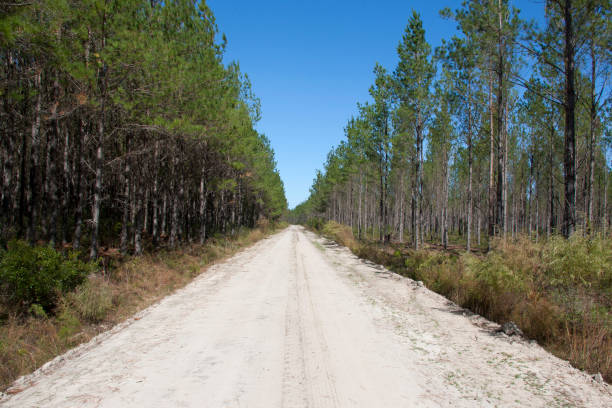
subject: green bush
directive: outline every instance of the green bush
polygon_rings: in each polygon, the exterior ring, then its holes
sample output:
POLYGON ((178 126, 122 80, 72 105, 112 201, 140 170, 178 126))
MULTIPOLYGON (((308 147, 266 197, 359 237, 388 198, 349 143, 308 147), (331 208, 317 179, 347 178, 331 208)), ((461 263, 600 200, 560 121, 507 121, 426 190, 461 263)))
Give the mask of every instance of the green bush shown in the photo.
POLYGON ((59 295, 73 289, 84 280, 88 273, 93 270, 94 265, 81 262, 77 257, 77 253, 70 253, 66 256, 52 248, 44 246, 33 247, 24 241, 14 240, 8 243, 7 248, 0 256, 0 288, 8 300, 21 311, 27 311, 30 305, 38 304, 46 311, 52 311, 56 305, 59 295))
POLYGON ((590 239, 579 234, 575 234, 568 240, 558 237, 552 238, 545 246, 543 253, 543 259, 549 279, 553 285, 566 286, 572 286, 579 285, 589 287, 594 286, 609 290, 612 285, 612 250, 610 240, 590 239))
POLYGON ((407 256, 404 262, 404 265, 406 269, 406 276, 418 280, 423 280, 423 273, 419 273, 419 270, 424 263, 429 259, 430 255, 427 251, 418 251, 412 250, 407 253, 407 256))
POLYGON ((422 252, 420 256, 428 256, 430 257, 420 261, 416 270, 416 279, 423 281, 428 288, 447 297, 451 300, 457 302, 459 301, 458 295, 459 285, 463 273, 462 264, 457 262, 458 258, 447 255, 443 253, 432 253, 428 255, 422 252))

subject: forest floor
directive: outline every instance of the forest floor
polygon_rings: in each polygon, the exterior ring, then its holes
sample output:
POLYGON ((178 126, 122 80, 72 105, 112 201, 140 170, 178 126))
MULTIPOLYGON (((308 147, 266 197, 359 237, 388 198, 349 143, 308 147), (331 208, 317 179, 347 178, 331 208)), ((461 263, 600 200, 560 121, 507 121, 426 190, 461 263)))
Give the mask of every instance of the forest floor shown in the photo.
POLYGON ((256 244, 225 261, 211 267, 184 288, 87 343, 50 362, 32 374, 18 379, 0 401, 2 407, 66 406, 93 407, 128 406, 287 407, 534 406, 547 406, 612 407, 612 389, 550 354, 533 342, 498 332, 498 325, 459 307, 412 280, 393 273, 376 264, 360 260, 347 249, 294 225, 256 244))

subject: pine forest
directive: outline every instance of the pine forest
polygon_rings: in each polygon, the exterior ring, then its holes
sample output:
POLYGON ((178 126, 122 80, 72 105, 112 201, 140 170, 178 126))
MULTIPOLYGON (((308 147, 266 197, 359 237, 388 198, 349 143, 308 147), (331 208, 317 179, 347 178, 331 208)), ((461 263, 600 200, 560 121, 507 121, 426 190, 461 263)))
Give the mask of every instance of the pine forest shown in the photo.
POLYGON ((417 250, 425 243, 487 249, 495 236, 505 239, 527 234, 532 240, 557 234, 568 237, 574 233, 609 235, 612 223, 610 153, 612 138, 610 123, 611 11, 609 1, 571 0, 546 1, 544 28, 521 18, 520 11, 504 0, 490 1, 469 0, 456 10, 444 9, 439 13, 458 28, 458 34, 434 49, 427 43, 420 15, 414 11, 397 46, 397 65, 393 67, 374 66, 375 81, 369 89, 370 101, 357 104, 357 113, 346 122, 345 139, 329 153, 323 169, 313 181, 310 197, 292 213, 293 220, 300 222, 315 218, 333 220, 352 227, 360 238, 408 243, 417 250))
POLYGON ((102 247, 119 247, 123 253, 141 253, 144 246, 175 246, 181 242, 204 241, 209 235, 234 231, 242 226, 254 226, 260 217, 277 219, 287 207, 283 188, 268 139, 253 128, 260 115, 260 103, 252 92, 248 76, 240 71, 238 63, 224 64, 225 36, 219 36, 214 16, 203 1, 121 0, 52 1, 4 2, 0 5, 1 88, 0 125, 1 200, 0 237, 3 242, 15 237, 34 242, 48 242, 51 246, 68 245, 96 259, 102 247))

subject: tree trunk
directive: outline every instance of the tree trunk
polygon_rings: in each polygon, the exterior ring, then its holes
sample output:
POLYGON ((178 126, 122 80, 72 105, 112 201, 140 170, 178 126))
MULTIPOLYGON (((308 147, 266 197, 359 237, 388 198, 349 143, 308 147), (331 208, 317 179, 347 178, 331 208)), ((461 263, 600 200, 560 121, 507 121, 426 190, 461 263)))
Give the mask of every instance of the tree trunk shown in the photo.
POLYGON ((159 204, 159 200, 158 196, 159 192, 158 170, 159 154, 159 141, 156 139, 154 147, 154 158, 152 166, 153 168, 153 189, 151 198, 152 200, 152 242, 154 247, 158 245, 159 236, 159 210, 158 208, 159 204))
POLYGON ((168 195, 167 191, 165 191, 163 197, 162 209, 161 214, 162 217, 161 222, 161 231, 160 231, 162 236, 166 236, 167 217, 168 205, 168 195))
POLYGON ((503 149, 504 143, 504 76, 505 69, 504 64, 503 20, 502 5, 501 0, 498 0, 498 20, 499 24, 498 31, 498 61, 497 74, 498 78, 497 111, 497 126, 498 144, 497 146, 498 158, 497 197, 497 224, 501 230, 505 230, 504 219, 504 199, 503 194, 504 172, 504 153, 503 149))
POLYGON ((472 219, 472 179, 473 175, 472 142, 472 128, 471 105, 471 99, 472 98, 468 97, 468 129, 467 136, 468 158, 468 175, 467 198, 467 223, 466 246, 466 251, 470 252, 471 248, 471 241, 472 219))
POLYGON ((205 181, 205 166, 203 166, 200 177, 200 186, 199 197, 200 205, 199 209, 200 227, 200 234, 199 238, 200 244, 204 244, 206 237, 206 205, 207 195, 205 181))
POLYGON ((502 166, 503 179, 503 234, 505 240, 507 238, 508 226, 508 185, 507 168, 508 146, 508 102, 505 106, 504 117, 503 148, 503 168, 502 166))
POLYGON ((75 213, 75 225, 73 239, 73 249, 78 250, 80 249, 80 242, 82 234, 83 208, 85 204, 85 194, 83 170, 83 162, 84 158, 82 156, 83 147, 86 143, 86 128, 85 121, 81 116, 80 121, 80 134, 77 139, 76 154, 76 179, 77 207, 75 213))
POLYGON ((382 244, 384 238, 383 233, 384 235, 383 228, 384 230, 383 223, 385 222, 384 217, 384 181, 382 155, 381 153, 381 161, 379 166, 380 176, 380 185, 379 208, 379 240, 382 244))
POLYGON ((138 186, 135 191, 136 207, 135 225, 134 232, 134 254, 138 255, 142 254, 143 250, 142 243, 142 233, 144 225, 144 218, 143 187, 143 182, 138 182, 138 186))
POLYGON ((420 249, 420 236, 421 238, 420 229, 420 204, 421 196, 420 192, 421 186, 421 142, 422 134, 420 113, 417 114, 416 137, 416 145, 415 168, 416 172, 415 186, 413 196, 412 212, 413 236, 414 242, 413 240, 414 249, 416 250, 420 249))
POLYGON ((496 191, 494 181, 495 171, 494 173, 495 151, 494 122, 493 108, 492 89, 493 86, 492 71, 490 71, 489 78, 489 101, 490 123, 490 152, 489 175, 489 202, 488 225, 488 249, 490 249, 490 244, 495 232, 495 193, 496 191))
POLYGON ((564 106, 565 110, 564 147, 564 187, 565 191, 563 219, 563 234, 566 238, 572 235, 575 230, 576 218, 576 183, 575 160, 576 145, 575 134, 575 104, 576 100, 575 89, 575 60, 574 62, 575 43, 572 14, 572 0, 565 0, 563 4, 564 34, 564 54, 565 76, 565 101, 564 106))
POLYGON ((26 175, 28 151, 27 153, 28 145, 27 140, 28 138, 27 133, 24 128, 21 132, 20 163, 18 180, 19 190, 18 195, 19 199, 14 201, 19 204, 17 209, 18 213, 18 232, 19 236, 24 236, 24 220, 27 207, 26 202, 26 189, 28 181, 26 175))
POLYGON ((549 132, 550 139, 549 144, 549 206, 550 208, 547 235, 549 239, 554 230, 555 226, 554 195, 554 132, 555 132, 553 119, 551 114, 551 118, 549 132))
POLYGON ((48 151, 47 158, 48 162, 47 167, 48 171, 46 178, 48 185, 48 206, 50 210, 49 223, 48 240, 51 247, 55 246, 57 235, 58 205, 58 196, 57 153, 57 147, 60 136, 60 130, 58 114, 59 104, 59 82, 58 73, 56 72, 53 84, 53 93, 54 103, 51 110, 52 122, 51 131, 48 138, 48 151))
MULTIPOLYGON (((178 202, 179 198, 177 193, 180 186, 173 185, 172 207, 171 224, 170 229, 170 233, 169 244, 171 248, 175 248, 177 243, 178 227, 179 221, 178 206, 178 202)), ((178 152, 176 152, 173 159, 173 172, 175 173, 175 177, 172 178, 176 180, 176 174, 178 174, 179 156, 178 152)))
POLYGON ((100 216, 102 197, 102 177, 104 154, 103 146, 104 138, 104 100, 102 103, 102 111, 98 123, 98 128, 97 143, 95 163, 95 176, 94 193, 92 211, 92 232, 90 258, 93 260, 97 259, 98 255, 98 242, 99 232, 100 216))
POLYGON ((592 227, 593 219, 594 186, 595 178, 595 158, 594 154, 595 146, 595 133, 597 109, 597 105, 595 92, 596 70, 596 60, 594 42, 591 40, 590 54, 591 52, 591 85, 590 118, 590 125, 589 129, 590 135, 589 140, 588 181, 588 201, 586 210, 587 212, 587 233, 589 233, 592 227))
POLYGON ((358 239, 361 240, 362 238, 363 219, 362 218, 362 198, 363 182, 362 180, 363 176, 360 172, 359 191, 358 213, 358 239))
POLYGON ((145 234, 148 232, 148 228, 149 222, 148 224, 149 216, 149 209, 150 191, 147 187, 144 191, 143 214, 142 229, 142 233, 145 234))
MULTIPOLYGON (((602 223, 602 234, 603 238, 607 238, 608 212, 608 204, 607 200, 608 196, 608 179, 607 179, 609 171, 606 163, 604 174, 604 193, 603 200, 602 223)), ((604 151, 604 162, 607 163, 607 155, 604 151)))
MULTIPOLYGON (((100 113, 98 119, 97 140, 95 166, 95 177, 94 192, 92 212, 92 232, 90 258, 94 261, 98 256, 98 243, 100 223, 100 216, 102 200, 102 187, 104 156, 104 145, 106 110, 106 95, 108 76, 106 63, 102 61, 102 65, 99 69, 100 97, 100 113)), ((105 47, 105 31, 106 15, 103 19, 102 49, 105 47)))
POLYGON ((449 170, 448 157, 449 153, 445 145, 444 152, 444 178, 443 182, 442 223, 442 234, 441 238, 444 249, 447 249, 448 245, 448 215, 449 175, 449 170))
POLYGON ((404 176, 403 178, 400 172, 400 179, 399 204, 399 242, 403 244, 404 236, 404 181, 404 176))
POLYGON ((122 177, 124 186, 122 209, 122 227, 120 235, 120 250, 123 255, 127 254, 128 250, 128 238, 129 231, 128 231, 130 219, 129 216, 130 202, 131 190, 130 192, 131 182, 130 172, 131 174, 129 151, 130 153, 130 140, 131 136, 129 132, 125 135, 125 151, 124 168, 122 177))
POLYGON ((41 73, 39 71, 34 78, 34 84, 37 94, 34 109, 34 119, 31 128, 31 162, 29 178, 29 195, 28 202, 29 210, 28 239, 32 244, 37 240, 37 221, 39 216, 38 212, 40 183, 40 159, 39 155, 40 149, 40 132, 42 95, 41 84, 41 73))
POLYGON ((70 144, 70 133, 67 129, 65 132, 65 139, 63 157, 63 182, 64 188, 62 198, 62 242, 65 246, 69 240, 69 231, 68 224, 69 220, 70 202, 72 195, 69 158, 70 144))

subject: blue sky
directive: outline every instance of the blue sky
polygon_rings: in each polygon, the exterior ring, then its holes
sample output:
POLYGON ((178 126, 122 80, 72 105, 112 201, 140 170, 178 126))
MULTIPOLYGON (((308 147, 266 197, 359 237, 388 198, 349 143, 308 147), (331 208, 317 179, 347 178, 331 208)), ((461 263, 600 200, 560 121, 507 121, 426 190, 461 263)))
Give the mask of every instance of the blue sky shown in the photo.
MULTIPOLYGON (((215 15, 220 31, 227 35, 228 44, 225 61, 239 60, 241 70, 250 76, 254 93, 261 99, 262 117, 256 128, 269 138, 274 149, 290 208, 306 199, 316 170, 321 168, 331 147, 337 145, 344 136, 343 129, 346 122, 356 110, 356 103, 368 100, 368 90, 373 80, 372 70, 376 61, 391 71, 396 65, 396 49, 412 9, 420 13, 429 43, 435 47, 455 33, 455 23, 439 17, 438 11, 445 7, 460 8, 461 1, 440 0, 420 1, 308 0, 304 1, 282 0, 208 0, 208 4, 215 15)), ((514 1, 526 19, 543 13, 543 1, 533 0, 514 1)))

